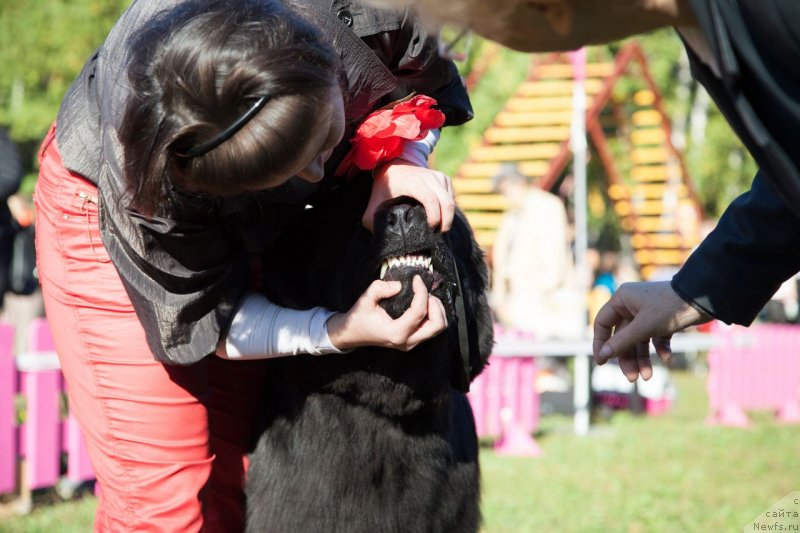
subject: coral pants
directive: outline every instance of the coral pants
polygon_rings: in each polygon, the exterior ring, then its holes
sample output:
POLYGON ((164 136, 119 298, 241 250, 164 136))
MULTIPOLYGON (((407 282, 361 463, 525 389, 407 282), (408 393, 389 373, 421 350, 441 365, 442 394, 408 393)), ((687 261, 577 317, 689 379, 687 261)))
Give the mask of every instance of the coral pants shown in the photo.
POLYGON ((35 192, 38 265, 47 315, 67 385, 70 409, 80 423, 98 482, 98 505, 95 521, 95 531, 211 532, 242 531, 244 516, 243 484, 246 452, 252 438, 254 412, 259 400, 259 383, 263 368, 259 362, 230 362, 211 356, 192 366, 171 366, 156 362, 147 346, 143 331, 118 275, 100 239, 97 219, 96 190, 93 184, 63 168, 52 128, 40 150, 40 173, 35 192))

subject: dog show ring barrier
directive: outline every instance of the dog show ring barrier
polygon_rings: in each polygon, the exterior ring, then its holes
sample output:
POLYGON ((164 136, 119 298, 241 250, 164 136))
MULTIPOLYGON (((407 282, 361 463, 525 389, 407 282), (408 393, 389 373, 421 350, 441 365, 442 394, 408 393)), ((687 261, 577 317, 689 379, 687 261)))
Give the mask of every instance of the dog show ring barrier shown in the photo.
MULTIPOLYGON (((495 327, 495 346, 486 369, 472 384, 469 396, 475 415, 478 435, 483 438, 492 437, 500 439, 494 444, 499 453, 534 456, 541 453, 531 434, 538 430, 539 410, 539 396, 535 389, 535 357, 574 357, 574 382, 573 393, 574 415, 573 423, 575 435, 588 435, 591 425, 591 393, 592 339, 587 338, 572 340, 537 340, 530 334, 500 327, 495 327)), ((710 349, 718 343, 717 334, 699 333, 681 333, 673 336, 671 345, 674 352, 694 353, 710 349)))
POLYGON ((707 383, 710 409, 708 423, 740 427, 751 425, 746 410, 770 410, 776 413, 778 422, 787 423, 800 423, 800 326, 779 324, 760 324, 747 328, 714 323, 713 332, 720 341, 708 354, 708 379, 707 383))
MULTIPOLYGON (((46 319, 33 319, 28 329, 28 352, 13 354, 14 327, 0 323, 0 494, 19 493, 21 510, 31 505, 31 491, 54 486, 62 496, 68 497, 75 488, 94 479, 78 425, 66 408, 63 382, 46 319)), ((674 335, 672 342, 672 351, 688 353, 709 350, 708 394, 711 412, 708 422, 739 426, 749 425, 745 410, 773 409, 781 422, 800 422, 800 326, 759 324, 746 328, 714 324, 711 333, 685 333, 674 335)), ((538 341, 523 333, 497 329, 495 346, 488 367, 473 382, 468 397, 473 409, 478 437, 494 439, 496 453, 526 456, 538 456, 541 451, 533 436, 539 426, 540 401, 536 386, 536 357, 574 357, 574 431, 583 436, 590 432, 590 404, 591 338, 568 341, 538 341)))
POLYGON ((95 478, 91 467, 79 427, 73 416, 67 412, 64 397, 64 383, 46 319, 38 318, 32 321, 28 329, 28 352, 13 355, 13 327, 0 323, 0 494, 19 492, 18 508, 22 512, 29 511, 32 504, 32 490, 54 486, 62 497, 69 498, 76 487, 95 478), (66 456, 66 473, 62 476, 62 455, 66 456))

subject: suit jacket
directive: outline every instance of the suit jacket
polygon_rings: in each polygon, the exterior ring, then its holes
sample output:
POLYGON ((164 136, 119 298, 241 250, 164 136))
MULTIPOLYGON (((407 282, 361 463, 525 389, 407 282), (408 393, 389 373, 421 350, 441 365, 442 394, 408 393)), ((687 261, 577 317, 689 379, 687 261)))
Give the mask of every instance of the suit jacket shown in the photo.
POLYGON ((735 200, 724 213, 714 231, 707 237, 673 279, 672 286, 684 299, 724 322, 749 325, 782 283, 800 269, 800 3, 796 0, 692 0, 697 20, 718 66, 718 73, 713 72, 687 45, 694 76, 707 90, 760 167, 750 190, 735 200))
POLYGON ((228 199, 199 198, 171 190, 169 201, 157 215, 147 218, 126 208, 123 151, 117 135, 130 87, 127 76, 128 40, 159 12, 178 4, 183 0, 135 0, 124 13, 68 91, 58 114, 56 136, 65 167, 98 185, 101 237, 144 327, 151 350, 158 360, 182 364, 194 363, 214 351, 240 297, 250 287, 249 260, 262 255, 277 231, 298 219, 306 205, 335 185, 330 175, 348 149, 350 133, 364 114, 414 90, 438 98, 450 125, 463 122, 472 116, 468 98, 454 63, 439 58, 435 36, 402 12, 379 11, 348 0, 284 0, 286 4, 305 2, 311 7, 306 15, 330 37, 347 76, 346 113, 349 128, 326 165, 326 177, 317 190, 302 180, 292 180, 270 191, 228 199))

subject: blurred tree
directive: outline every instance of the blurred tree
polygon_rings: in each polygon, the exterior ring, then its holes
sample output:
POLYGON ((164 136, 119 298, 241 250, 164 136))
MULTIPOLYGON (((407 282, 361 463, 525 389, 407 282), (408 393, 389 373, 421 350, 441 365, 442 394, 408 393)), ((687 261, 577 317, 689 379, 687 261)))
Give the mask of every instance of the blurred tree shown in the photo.
MULTIPOLYGON (((467 159, 470 150, 481 141, 483 133, 491 124, 496 114, 502 109, 506 102, 525 78, 531 59, 530 55, 503 48, 494 58, 492 63, 481 75, 474 87, 470 88, 470 97, 475 115, 474 119, 459 127, 445 128, 435 151, 435 167, 448 175, 453 176, 462 162, 467 159)), ((463 76, 467 76, 478 62, 477 58, 483 49, 490 49, 482 38, 474 38, 472 45, 472 50, 466 62, 457 63, 463 76)))
POLYGON ((733 199, 748 189, 758 167, 702 86, 692 79, 685 50, 674 30, 661 30, 642 37, 638 39, 648 57, 650 68, 656 83, 663 93, 666 110, 672 121, 673 141, 679 149, 683 149, 688 170, 698 191, 705 213, 711 218, 717 218, 733 199))
POLYGON ((11 135, 20 145, 23 151, 23 163, 29 176, 34 171, 34 157, 38 143, 55 117, 60 102, 66 90, 92 52, 102 41, 113 23, 130 1, 124 0, 44 0, 33 2, 29 0, 0 0, 0 124, 8 127, 11 135))

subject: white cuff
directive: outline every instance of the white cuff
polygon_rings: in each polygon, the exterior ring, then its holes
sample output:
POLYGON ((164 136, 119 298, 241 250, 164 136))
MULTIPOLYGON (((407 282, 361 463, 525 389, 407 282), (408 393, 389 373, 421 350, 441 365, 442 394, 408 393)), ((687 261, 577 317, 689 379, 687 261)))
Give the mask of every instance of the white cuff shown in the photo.
POLYGON ((227 359, 262 359, 292 355, 303 353, 318 355, 330 353, 344 353, 332 344, 326 326, 328 319, 335 313, 322 307, 317 307, 307 310, 296 310, 280 307, 270 302, 265 296, 255 293, 247 293, 240 302, 235 312, 225 342, 227 359))
POLYGON ((428 133, 424 138, 417 141, 405 142, 402 153, 396 157, 420 167, 428 167, 428 157, 432 152, 440 137, 440 129, 430 129, 428 133))

